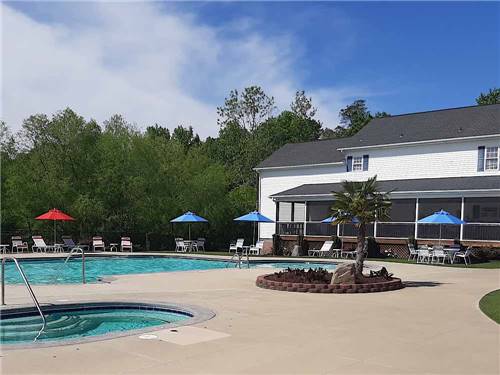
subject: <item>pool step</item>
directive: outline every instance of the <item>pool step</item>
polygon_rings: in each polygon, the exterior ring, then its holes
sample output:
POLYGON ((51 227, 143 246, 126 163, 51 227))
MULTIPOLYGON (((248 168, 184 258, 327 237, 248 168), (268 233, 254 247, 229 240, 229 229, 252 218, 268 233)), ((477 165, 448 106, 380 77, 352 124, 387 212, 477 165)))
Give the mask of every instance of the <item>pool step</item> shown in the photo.
MULTIPOLYGON (((42 322, 41 317, 36 317, 36 319, 30 319, 22 322, 18 321, 14 323, 10 322, 6 324, 2 323, 0 330, 4 332, 15 331, 19 332, 26 331, 31 331, 40 329, 42 322)), ((63 327, 68 324, 75 320, 75 317, 67 316, 61 316, 51 321, 49 316, 46 327, 51 328, 63 327)), ((5 321, 8 322, 8 320, 5 321)))
MULTIPOLYGON (((41 334, 39 339, 55 339, 61 337, 65 337, 73 335, 82 335, 89 331, 98 327, 100 322, 89 320, 82 320, 72 316, 73 319, 67 319, 72 322, 66 325, 58 326, 55 328, 48 325, 42 334, 41 334)), ((12 341, 30 341, 34 339, 38 333, 41 326, 40 324, 37 328, 30 331, 9 330, 7 331, 3 330, 3 326, 0 330, 0 335, 1 341, 7 342, 12 341)))

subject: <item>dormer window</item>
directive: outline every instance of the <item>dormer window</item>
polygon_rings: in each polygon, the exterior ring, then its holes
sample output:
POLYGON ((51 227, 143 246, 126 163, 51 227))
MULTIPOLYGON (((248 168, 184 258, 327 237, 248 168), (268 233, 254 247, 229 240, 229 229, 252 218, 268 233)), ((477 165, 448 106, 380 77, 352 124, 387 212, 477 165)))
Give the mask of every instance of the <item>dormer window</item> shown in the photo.
POLYGON ((363 169, 363 158, 360 156, 356 157, 353 157, 353 171, 362 171, 363 169))
POLYGON ((369 160, 369 155, 365 155, 361 156, 347 156, 346 161, 346 171, 348 172, 359 171, 366 171, 368 170, 369 160))
POLYGON ((499 160, 499 152, 498 147, 486 147, 485 164, 485 170, 498 170, 499 160))

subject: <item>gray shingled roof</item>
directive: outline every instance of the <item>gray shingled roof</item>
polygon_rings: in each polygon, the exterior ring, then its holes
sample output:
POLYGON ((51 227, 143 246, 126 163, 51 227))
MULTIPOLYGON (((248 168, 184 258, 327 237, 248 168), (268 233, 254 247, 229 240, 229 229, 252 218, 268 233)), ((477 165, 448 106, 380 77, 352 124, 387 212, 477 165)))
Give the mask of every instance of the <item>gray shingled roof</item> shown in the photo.
POLYGON ((346 145, 346 141, 351 138, 344 138, 342 139, 323 140, 301 143, 295 143, 287 144, 273 153, 273 154, 258 165, 257 168, 306 165, 328 163, 343 162, 344 158, 344 154, 337 150, 337 149, 346 145))
POLYGON ((432 140, 500 134, 500 104, 496 105, 477 106, 402 115, 374 119, 351 139, 351 145, 342 147, 359 147, 432 140))
POLYGON ((500 103, 495 105, 477 106, 441 110, 394 116, 384 118, 374 119, 368 124, 355 136, 348 138, 318 141, 285 145, 256 167, 260 168, 294 166, 338 162, 343 162, 345 155, 337 150, 338 148, 359 147, 412 142, 487 135, 500 134, 500 103))
MULTIPOLYGON (((447 190, 476 190, 495 189, 500 190, 500 176, 476 176, 472 177, 456 177, 446 178, 424 179, 394 180, 378 181, 380 191, 411 192, 416 191, 425 192, 447 190)), ((340 191, 342 188, 340 183, 322 183, 320 184, 306 184, 272 195, 271 197, 285 197, 309 195, 327 195, 334 191, 340 191)))

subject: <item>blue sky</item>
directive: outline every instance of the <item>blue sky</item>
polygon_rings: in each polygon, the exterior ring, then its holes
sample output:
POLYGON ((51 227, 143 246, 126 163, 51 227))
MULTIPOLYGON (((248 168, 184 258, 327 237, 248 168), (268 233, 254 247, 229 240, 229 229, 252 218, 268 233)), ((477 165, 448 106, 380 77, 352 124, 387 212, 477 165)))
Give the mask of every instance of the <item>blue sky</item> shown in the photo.
POLYGON ((206 2, 202 3, 115 3, 107 4, 85 3, 7 3, 3 5, 4 31, 4 71, 3 118, 15 129, 22 119, 35 111, 48 113, 70 106, 84 115, 101 121, 115 113, 122 113, 141 128, 155 122, 171 127, 181 123, 193 126, 203 136, 217 134, 215 109, 231 89, 257 83, 274 96, 280 109, 287 108, 295 90, 304 89, 318 106, 318 116, 326 126, 335 127, 339 108, 355 99, 364 98, 373 111, 382 110, 395 114, 474 104, 475 97, 481 92, 500 84, 500 3, 435 3, 423 2, 349 3, 345 2, 299 3, 255 3, 206 2), (38 55, 28 66, 25 61, 30 52, 38 55), (20 72, 35 69, 27 78, 20 72), (31 49, 18 47, 21 41, 31 49))

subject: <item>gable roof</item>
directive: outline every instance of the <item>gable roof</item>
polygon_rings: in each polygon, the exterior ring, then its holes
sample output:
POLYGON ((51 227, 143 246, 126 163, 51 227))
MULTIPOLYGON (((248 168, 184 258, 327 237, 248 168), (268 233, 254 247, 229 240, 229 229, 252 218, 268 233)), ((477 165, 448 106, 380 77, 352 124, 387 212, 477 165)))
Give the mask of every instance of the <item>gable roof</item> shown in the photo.
POLYGON ((256 167, 258 169, 313 165, 331 163, 342 163, 346 155, 340 150, 358 147, 375 147, 375 146, 427 141, 437 141, 447 139, 496 135, 500 134, 500 103, 491 105, 476 106, 439 110, 386 117, 373 119, 353 137, 291 144, 287 144, 275 152, 256 167))
MULTIPOLYGON (((422 179, 390 180, 378 181, 378 185, 380 190, 385 192, 394 191, 394 193, 415 192, 433 192, 446 190, 449 191, 469 191, 492 190, 500 190, 500 176, 474 176, 472 177, 456 177, 442 178, 422 179)), ((343 188, 341 183, 322 183, 318 184, 306 184, 271 195, 272 198, 282 198, 302 196, 324 196, 331 195, 331 191, 339 191, 343 188)))

